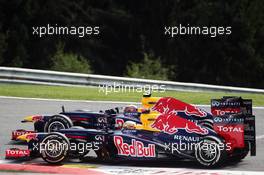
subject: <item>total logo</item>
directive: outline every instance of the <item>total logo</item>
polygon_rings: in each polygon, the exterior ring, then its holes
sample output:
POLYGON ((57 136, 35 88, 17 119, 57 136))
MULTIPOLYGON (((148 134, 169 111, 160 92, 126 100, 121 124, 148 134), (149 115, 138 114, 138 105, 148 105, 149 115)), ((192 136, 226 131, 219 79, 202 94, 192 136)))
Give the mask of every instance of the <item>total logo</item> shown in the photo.
POLYGON ((215 115, 223 115, 232 113, 232 114, 236 113, 240 113, 241 111, 239 108, 237 109, 223 110, 215 109, 214 111, 215 115))
POLYGON ((30 155, 30 151, 28 150, 6 150, 6 155, 7 157, 14 156, 18 157, 29 156, 30 155))
POLYGON ((137 157, 156 157, 155 152, 155 145, 153 144, 149 144, 145 147, 143 143, 143 142, 132 139, 131 144, 125 143, 123 142, 123 138, 120 136, 114 136, 114 143, 118 151, 118 155, 126 156, 137 157))
POLYGON ((241 127, 229 126, 217 126, 218 130, 221 132, 238 132, 240 133, 244 132, 242 128, 241 127))

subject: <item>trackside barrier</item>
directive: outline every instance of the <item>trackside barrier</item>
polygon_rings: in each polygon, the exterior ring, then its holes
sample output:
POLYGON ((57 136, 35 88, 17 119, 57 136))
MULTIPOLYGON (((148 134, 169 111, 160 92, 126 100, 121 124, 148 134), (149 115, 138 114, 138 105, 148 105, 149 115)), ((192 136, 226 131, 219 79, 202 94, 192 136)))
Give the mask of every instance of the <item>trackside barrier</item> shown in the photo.
POLYGON ((162 86, 166 88, 166 90, 191 91, 212 91, 240 93, 252 93, 263 94, 264 90, 262 89, 243 88, 239 87, 223 86, 211 85, 207 84, 189 83, 167 81, 153 80, 143 79, 112 76, 74 73, 51 71, 20 68, 6 67, 0 67, 0 82, 9 83, 39 84, 53 85, 74 86, 100 86, 104 85, 106 86, 121 85, 126 86, 124 85, 134 86, 157 85, 158 87, 162 86))

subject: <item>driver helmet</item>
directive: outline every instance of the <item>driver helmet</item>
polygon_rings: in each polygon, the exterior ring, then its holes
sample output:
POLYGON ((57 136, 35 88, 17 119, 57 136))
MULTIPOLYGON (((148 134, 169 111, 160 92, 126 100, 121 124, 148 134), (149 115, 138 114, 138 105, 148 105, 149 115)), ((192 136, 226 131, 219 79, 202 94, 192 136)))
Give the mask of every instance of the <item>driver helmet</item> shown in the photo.
POLYGON ((124 110, 124 115, 129 116, 138 116, 138 110, 137 106, 133 105, 129 105, 125 107, 124 110))

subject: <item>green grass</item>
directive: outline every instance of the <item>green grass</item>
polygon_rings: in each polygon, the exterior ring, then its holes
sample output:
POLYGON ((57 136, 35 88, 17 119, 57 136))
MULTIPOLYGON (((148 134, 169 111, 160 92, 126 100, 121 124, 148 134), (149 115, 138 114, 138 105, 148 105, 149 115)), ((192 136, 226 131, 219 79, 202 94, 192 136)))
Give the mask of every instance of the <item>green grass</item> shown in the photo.
MULTIPOLYGON (((85 100, 99 100, 122 101, 139 102, 142 96, 142 92, 117 92, 107 93, 99 92, 99 88, 93 87, 71 87, 55 86, 33 85, 9 84, 0 84, 0 96, 26 97, 41 98, 62 99, 85 100)), ((244 98, 248 98, 253 99, 254 106, 264 106, 264 94, 247 94, 243 93, 239 94, 233 93, 209 92, 193 92, 171 91, 167 91, 163 93, 155 93, 154 91, 152 96, 171 96, 186 102, 194 104, 210 104, 210 99, 215 98, 219 98, 223 96, 241 96, 244 98)))

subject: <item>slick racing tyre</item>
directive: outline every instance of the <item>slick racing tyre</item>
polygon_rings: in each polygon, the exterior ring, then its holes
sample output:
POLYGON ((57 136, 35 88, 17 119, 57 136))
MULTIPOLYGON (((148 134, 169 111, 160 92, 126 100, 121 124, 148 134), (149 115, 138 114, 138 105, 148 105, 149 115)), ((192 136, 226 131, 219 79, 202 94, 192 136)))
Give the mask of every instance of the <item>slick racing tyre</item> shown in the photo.
POLYGON ((35 158, 35 157, 39 157, 39 152, 40 148, 39 150, 39 145, 38 141, 34 140, 30 140, 28 143, 28 147, 30 150, 30 157, 35 158))
POLYGON ((52 164, 58 164, 64 161, 67 157, 69 153, 70 145, 70 143, 67 137, 60 133, 51 133, 46 136, 45 137, 40 144, 40 155, 44 161, 45 161, 52 164))
POLYGON ((61 129, 66 129, 72 127, 73 125, 71 121, 67 116, 55 115, 56 116, 52 116, 47 122, 44 127, 44 132, 55 132, 61 129))
POLYGON ((195 151, 195 157, 199 164, 206 167, 214 167, 221 164, 225 159, 226 157, 226 149, 224 144, 219 138, 212 136, 207 136, 201 139, 201 140, 198 144, 195 151))

